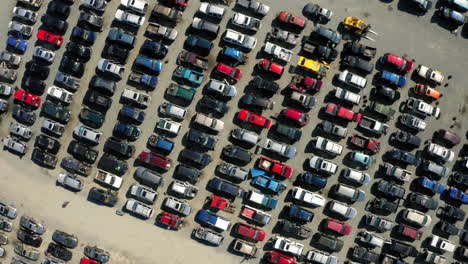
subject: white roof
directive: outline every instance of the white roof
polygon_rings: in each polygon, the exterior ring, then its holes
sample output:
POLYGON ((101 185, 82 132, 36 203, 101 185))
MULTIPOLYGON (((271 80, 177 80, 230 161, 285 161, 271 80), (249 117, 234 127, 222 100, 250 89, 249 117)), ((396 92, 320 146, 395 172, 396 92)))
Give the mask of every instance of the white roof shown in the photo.
POLYGON ((252 190, 249 200, 254 202, 258 204, 261 204, 265 196, 263 194, 253 191, 252 190))

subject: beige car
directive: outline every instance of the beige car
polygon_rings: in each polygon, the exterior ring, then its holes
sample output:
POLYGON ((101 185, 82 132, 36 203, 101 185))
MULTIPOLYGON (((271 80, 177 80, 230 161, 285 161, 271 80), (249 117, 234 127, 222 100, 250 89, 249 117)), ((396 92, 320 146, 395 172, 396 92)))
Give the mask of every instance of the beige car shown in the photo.
POLYGON ((233 249, 238 252, 247 256, 254 257, 256 257, 259 251, 255 244, 239 239, 234 240, 234 244, 233 249))

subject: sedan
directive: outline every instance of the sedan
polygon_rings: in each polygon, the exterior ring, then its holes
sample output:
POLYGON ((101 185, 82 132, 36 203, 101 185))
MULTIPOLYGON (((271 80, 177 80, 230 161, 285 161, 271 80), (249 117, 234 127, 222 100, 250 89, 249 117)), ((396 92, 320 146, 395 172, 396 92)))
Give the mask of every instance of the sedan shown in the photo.
POLYGON ((284 68, 284 67, 267 59, 263 59, 259 61, 257 65, 260 69, 267 73, 271 74, 279 78, 281 77, 285 69, 284 68))
POLYGON ((78 44, 74 42, 69 42, 66 46, 67 55, 70 55, 80 61, 85 62, 89 61, 92 51, 91 53, 91 48, 78 44))
POLYGON ((55 55, 56 54, 52 51, 41 46, 36 46, 34 49, 33 53, 33 57, 46 62, 51 63, 53 62, 55 55))
POLYGON ((256 94, 246 94, 241 98, 241 102, 246 105, 259 108, 264 110, 265 109, 273 109, 274 104, 275 102, 268 99, 262 97, 256 94))
POLYGON ((33 233, 40 235, 44 234, 46 230, 43 224, 41 223, 37 220, 31 217, 23 215, 20 220, 20 226, 25 229, 33 233))
POLYGON ((67 56, 63 56, 59 67, 59 70, 63 72, 68 73, 74 76, 74 77, 81 78, 84 73, 85 68, 84 64, 72 59, 72 58, 67 56))
POLYGON ((47 79, 50 71, 50 68, 42 65, 34 61, 29 61, 26 65, 26 71, 27 75, 33 76, 36 78, 43 80, 47 79))
POLYGON ((449 191, 449 196, 453 199, 457 200, 465 204, 467 204, 468 202, 468 194, 467 194, 461 190, 454 187, 451 187, 449 191))
POLYGON ((78 19, 78 23, 97 31, 102 31, 103 23, 103 18, 93 14, 86 12, 81 12, 79 17, 78 19))
POLYGON ((306 21, 300 17, 297 16, 293 14, 283 11, 277 15, 278 22, 279 21, 287 25, 289 25, 301 30, 305 28, 306 24, 306 21))
POLYGON ((78 245, 78 240, 76 236, 75 236, 59 230, 57 230, 53 233, 52 238, 52 240, 57 243, 65 247, 73 249, 74 248, 78 245))
POLYGON ((12 113, 13 118, 20 123, 28 126, 32 126, 34 123, 36 119, 36 115, 34 112, 26 110, 27 109, 19 105, 15 105, 13 108, 12 113))
POLYGON ((46 14, 41 17, 41 22, 43 23, 43 27, 56 34, 60 35, 64 35, 68 28, 68 24, 67 22, 56 17, 48 14, 46 14))
POLYGON ((70 13, 70 7, 66 4, 60 1, 50 1, 47 8, 47 12, 48 14, 60 16, 65 19, 68 18, 68 17, 70 13))
POLYGON ((70 38, 75 41, 79 42, 85 45, 89 46, 93 45, 93 44, 96 39, 96 32, 83 29, 79 27, 74 27, 70 38))
POLYGON ((86 8, 101 12, 102 12, 105 10, 107 3, 105 0, 81 0, 81 5, 86 8))
POLYGON ((38 40, 47 42, 53 45, 57 48, 61 47, 64 41, 63 37, 44 30, 38 30, 37 35, 36 35, 38 40))
POLYGON ((247 110, 243 109, 241 109, 238 114, 238 118, 243 121, 257 126, 260 127, 268 129, 270 128, 272 124, 271 120, 247 110))
POLYGON ((413 67, 413 62, 411 61, 406 58, 395 55, 390 53, 386 53, 385 55, 380 58, 380 61, 392 69, 401 73, 405 74, 411 71, 413 67))
POLYGON ((72 256, 72 252, 71 252, 67 249, 66 248, 52 242, 52 243, 49 244, 45 253, 48 256, 52 256, 62 260, 67 261, 71 260, 72 256))
POLYGON ((438 201, 436 198, 427 196, 419 193, 413 192, 411 192, 408 196, 408 200, 413 204, 418 205, 428 210, 433 210, 437 209, 438 205, 438 201))
POLYGON ((124 123, 118 122, 115 126, 113 132, 113 134, 120 138, 126 139, 132 142, 137 140, 141 133, 141 131, 138 127, 124 123))
POLYGON ((19 230, 17 234, 17 238, 22 242, 27 245, 28 245, 38 248, 36 247, 40 247, 42 243, 42 239, 41 236, 35 234, 24 230, 19 230))
POLYGON ((36 109, 40 106, 41 102, 41 98, 26 91, 19 89, 15 91, 14 96, 15 100, 28 105, 35 109, 36 109))
POLYGON ((27 42, 21 38, 16 38, 12 36, 9 36, 7 40, 7 49, 9 49, 9 50, 23 54, 24 54, 27 48, 27 42))
POLYGON ((229 66, 225 64, 218 62, 217 66, 216 67, 216 72, 222 76, 223 77, 227 77, 229 82, 232 83, 239 81, 242 75, 241 71, 237 68, 229 66))

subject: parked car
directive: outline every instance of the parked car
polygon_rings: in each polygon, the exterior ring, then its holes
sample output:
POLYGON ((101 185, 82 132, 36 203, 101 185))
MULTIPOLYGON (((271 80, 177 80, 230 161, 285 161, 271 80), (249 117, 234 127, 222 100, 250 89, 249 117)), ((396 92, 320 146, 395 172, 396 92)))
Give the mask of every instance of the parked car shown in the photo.
POLYGON ((254 37, 249 36, 233 30, 229 29, 227 29, 225 34, 223 36, 223 40, 227 43, 237 46, 250 51, 251 50, 255 48, 257 43, 257 39, 254 37))
POLYGON ((389 53, 387 53, 379 59, 386 66, 393 70, 404 74, 408 73, 412 70, 413 66, 413 62, 404 57, 402 57, 389 53))
POLYGON ((384 180, 380 180, 377 185, 377 190, 385 196, 391 199, 401 199, 404 197, 405 193, 405 189, 399 185, 384 180))

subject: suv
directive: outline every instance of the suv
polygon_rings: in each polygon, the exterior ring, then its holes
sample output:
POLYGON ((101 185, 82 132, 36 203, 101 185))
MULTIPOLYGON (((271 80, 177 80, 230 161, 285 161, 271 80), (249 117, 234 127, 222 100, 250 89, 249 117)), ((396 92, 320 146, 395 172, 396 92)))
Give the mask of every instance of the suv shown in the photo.
POLYGON ((314 236, 313 240, 317 245, 319 247, 329 252, 340 252, 344 244, 344 242, 343 241, 327 235, 319 233, 318 233, 314 236))
POLYGON ((109 31, 107 38, 108 41, 114 43, 118 44, 126 48, 131 49, 134 47, 135 40, 135 36, 121 29, 117 29, 113 28, 109 31))
POLYGON ((252 160, 252 156, 253 154, 251 152, 237 146, 231 145, 227 145, 229 146, 224 147, 222 151, 222 155, 226 157, 237 161, 241 163, 247 163, 251 161, 252 160))
POLYGON ((102 136, 102 132, 98 131, 95 130, 82 124, 78 124, 74 129, 73 131, 74 135, 81 139, 87 140, 88 141, 94 144, 99 144, 101 136, 102 136))
POLYGON ((212 160, 211 156, 207 154, 203 153, 202 153, 188 149, 185 149, 181 151, 180 156, 184 159, 190 161, 196 165, 198 167, 203 168, 209 164, 212 160))
POLYGON ((55 104, 50 101, 46 100, 42 105, 41 111, 41 115, 43 115, 50 118, 63 124, 67 124, 69 122, 70 118, 70 110, 55 104))
POLYGON ((135 147, 132 145, 113 137, 109 137, 105 143, 104 148, 105 153, 109 153, 117 155, 125 159, 129 159, 135 152, 135 147))
POLYGON ((427 226, 431 223, 431 219, 432 220, 430 216, 419 211, 412 209, 404 209, 402 212, 402 216, 403 220, 404 220, 415 225, 423 227, 427 226))
POLYGON ((79 118, 82 123, 86 125, 95 129, 96 129, 100 128, 105 120, 104 118, 105 118, 103 114, 97 111, 84 107, 85 108, 82 108, 79 114, 79 118))
POLYGON ((405 193, 405 189, 399 185, 398 185, 394 183, 388 182, 384 180, 379 180, 377 190, 385 196, 389 198, 396 199, 401 199, 404 197, 405 193))
POLYGON ((99 169, 106 171, 118 176, 122 176, 128 170, 128 166, 126 162, 122 160, 118 159, 114 156, 106 154, 104 155, 103 155, 99 161, 98 166, 99 169))

